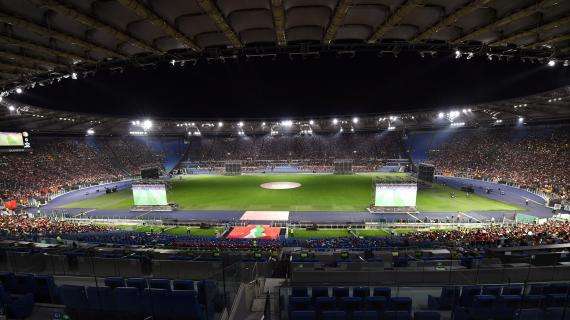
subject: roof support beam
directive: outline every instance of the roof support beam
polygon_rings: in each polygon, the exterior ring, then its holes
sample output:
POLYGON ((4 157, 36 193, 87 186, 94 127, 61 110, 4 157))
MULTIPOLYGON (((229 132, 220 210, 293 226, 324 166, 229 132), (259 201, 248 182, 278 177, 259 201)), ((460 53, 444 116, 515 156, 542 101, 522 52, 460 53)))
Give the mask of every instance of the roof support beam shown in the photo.
POLYGON ((565 41, 570 40, 570 33, 566 34, 552 37, 530 44, 523 46, 523 48, 536 48, 541 46, 546 45, 552 44, 565 41))
POLYGON ((428 39, 434 34, 445 28, 449 27, 455 24, 461 18, 469 14, 495 0, 474 0, 469 3, 461 8, 446 16, 434 25, 410 40, 410 42, 416 42, 428 39))
POLYGON ((338 4, 335 9, 334 15, 330 22, 325 34, 323 41, 326 45, 327 44, 331 43, 334 39, 336 35, 338 29, 344 20, 352 4, 352 0, 341 0, 338 4))
POLYGON ((399 25, 405 17, 417 7, 423 5, 424 0, 408 0, 396 10, 391 16, 386 19, 384 23, 380 25, 368 40, 368 43, 374 43, 383 38, 385 34, 395 27, 399 25))
POLYGON ((274 25, 276 36, 277 43, 280 47, 286 45, 285 22, 285 13, 283 4, 283 0, 271 0, 271 6, 274 25))
POLYGON ((214 22, 231 43, 233 47, 237 48, 241 48, 243 46, 238 36, 237 35, 225 19, 216 5, 212 0, 196 0, 196 1, 204 11, 214 22))
POLYGON ((148 44, 129 35, 122 31, 99 20, 76 10, 70 6, 61 3, 55 0, 34 0, 32 1, 41 6, 46 7, 54 11, 59 13, 87 26, 107 32, 117 39, 123 42, 129 43, 139 48, 150 52, 159 53, 163 53, 164 51, 155 48, 148 44))
POLYGON ((538 2, 519 11, 508 15, 492 23, 471 32, 450 42, 453 44, 455 44, 471 40, 476 37, 487 32, 495 29, 509 24, 520 19, 533 15, 541 9, 548 6, 559 4, 554 0, 539 0, 538 2))
POLYGON ((136 14, 142 18, 149 21, 154 25, 159 28, 168 35, 175 39, 180 43, 189 48, 195 51, 200 51, 201 49, 195 42, 188 37, 177 30, 173 27, 165 20, 161 17, 156 14, 156 13, 140 3, 136 0, 116 0, 125 7, 131 10, 136 14))
POLYGON ((541 32, 549 31, 558 28, 562 26, 570 25, 570 16, 564 18, 545 24, 541 26, 511 35, 505 38, 496 41, 489 44, 489 45, 494 46, 503 45, 516 42, 517 40, 531 36, 539 34, 541 32))
POLYGON ((70 60, 75 63, 85 61, 83 62, 95 63, 96 61, 91 59, 87 57, 54 49, 38 44, 32 42, 28 40, 24 40, 18 39, 4 35, 0 35, 0 40, 9 46, 11 45, 20 47, 50 55, 56 56, 70 60))
POLYGON ((65 65, 57 63, 42 59, 39 59, 22 55, 23 54, 16 54, 11 52, 0 50, 0 56, 6 59, 15 61, 19 61, 28 66, 36 67, 41 66, 43 67, 48 66, 48 70, 51 68, 60 70, 64 71, 68 71, 69 67, 65 65))
POLYGON ((100 46, 70 35, 50 29, 26 20, 4 12, 0 12, 0 22, 2 22, 20 27, 28 30, 37 34, 51 37, 67 43, 74 44, 93 51, 97 51, 113 57, 126 58, 126 56, 122 54, 100 46))

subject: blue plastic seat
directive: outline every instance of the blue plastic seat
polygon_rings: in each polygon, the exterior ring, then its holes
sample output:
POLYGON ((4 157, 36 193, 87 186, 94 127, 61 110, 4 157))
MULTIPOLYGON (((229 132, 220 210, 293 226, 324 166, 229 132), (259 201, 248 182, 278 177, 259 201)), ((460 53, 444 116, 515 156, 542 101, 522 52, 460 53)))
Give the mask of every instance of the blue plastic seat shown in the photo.
POLYGON ((347 319, 347 315, 345 311, 323 311, 321 317, 322 320, 345 320, 347 319))
POLYGON ((332 292, 332 296, 336 298, 348 297, 349 295, 349 288, 345 287, 333 287, 332 292))
POLYGON ((362 298, 358 297, 342 297, 340 305, 344 311, 351 312, 357 310, 361 308, 363 304, 363 302, 362 298))
POLYGON ((298 297, 308 297, 308 288, 306 287, 293 287, 291 290, 291 296, 298 297))
POLYGON ((471 314, 473 319, 488 319, 494 316, 495 309, 493 309, 496 297, 492 295, 478 295, 474 296, 472 305, 469 309, 470 314, 471 314))
POLYGON ((485 295, 489 295, 498 296, 500 295, 502 290, 502 286, 494 285, 490 286, 484 286, 482 289, 482 294, 485 295))
POLYGON ((62 285, 59 289, 61 301, 66 306, 66 312, 70 314, 73 318, 77 318, 76 314, 82 314, 88 312, 89 307, 87 297, 84 286, 68 285, 62 285))
POLYGON ((570 290, 569 285, 565 283, 553 283, 543 289, 543 293, 548 294, 565 294, 569 292, 570 290))
POLYGON ((316 313, 313 311, 294 311, 292 312, 291 313, 291 319, 300 320, 316 320, 316 313))
POLYGON ((310 290, 312 291, 311 296, 315 299, 319 297, 328 297, 329 295, 329 291, 327 287, 314 287, 310 290))
POLYGON ((548 286, 543 284, 533 284, 531 286, 528 294, 531 295, 540 295, 548 293, 549 292, 545 292, 545 288, 549 287, 548 286))
POLYGON ((171 284, 169 279, 150 279, 149 282, 149 287, 152 289, 161 289, 169 291, 171 290, 171 284))
POLYGON ((319 311, 331 310, 335 310, 337 305, 336 299, 333 297, 317 297, 315 301, 315 308, 319 311))
POLYGON ((558 307, 554 308, 547 308, 545 311, 545 320, 570 320, 570 311, 568 307, 565 311, 565 308, 561 307, 558 307))
POLYGON ((543 311, 540 309, 532 308, 534 309, 520 309, 517 313, 517 315, 515 319, 520 320, 541 320, 545 319, 545 315, 543 311))
POLYGON ((522 295, 524 287, 521 285, 510 285, 512 286, 507 286, 503 288, 503 290, 502 294, 505 295, 522 295))
POLYGON ((441 294, 439 297, 428 295, 428 308, 435 310, 451 310, 455 304, 459 302, 460 292, 460 287, 449 286, 451 287, 443 287, 441 294))
POLYGON ((313 302, 312 301, 309 297, 289 297, 289 309, 290 311, 303 310, 308 310, 312 309, 313 302))
POLYGON ((194 281, 190 280, 174 280, 172 284, 174 290, 195 290, 194 283, 194 281))
POLYGON ((390 300, 389 307, 390 305, 390 310, 395 311, 406 311, 410 312, 411 311, 412 303, 412 299, 409 297, 392 297, 390 300))
POLYGON ((15 293, 17 289, 17 284, 15 276, 12 272, 0 272, 0 282, 3 286, 4 290, 10 293, 15 293))
POLYGON ((365 300, 365 306, 366 310, 369 310, 381 312, 385 311, 387 308, 388 301, 387 301, 386 297, 380 296, 373 296, 371 297, 366 297, 365 300))
POLYGON ((433 311, 416 311, 414 314, 414 320, 439 320, 441 319, 441 315, 439 312, 433 311))
POLYGON ((113 293, 113 289, 109 287, 87 287, 86 290, 88 302, 89 310, 93 313, 97 314, 99 318, 100 317, 108 317, 113 314, 116 310, 115 303, 115 297, 113 293))
POLYGON ((117 312, 127 318, 135 318, 139 315, 142 315, 143 311, 141 297, 141 293, 139 289, 132 287, 119 287, 113 290, 115 299, 116 309, 117 312))
POLYGON ((104 279, 104 282, 105 286, 113 289, 119 287, 125 287, 125 282, 124 278, 120 277, 108 277, 104 279))
POLYGON ((148 284, 145 278, 127 278, 126 281, 126 287, 131 287, 136 288, 141 291, 147 288, 148 288, 148 284))
POLYGON ((377 287, 373 289, 373 296, 379 296, 384 297, 387 299, 385 300, 390 300, 391 296, 391 288, 387 287, 377 287))
POLYGON ((369 311, 355 311, 353 314, 353 320, 378 320, 378 313, 379 312, 367 310, 369 311))
POLYGON ((58 303, 58 289, 55 284, 53 276, 49 275, 39 275, 34 277, 35 286, 34 297, 35 301, 45 303, 58 303))
POLYGON ((15 276, 16 284, 16 288, 15 292, 11 292, 11 293, 22 294, 34 293, 35 291, 35 282, 33 274, 30 274, 25 273, 21 274, 16 274, 15 276))
POLYGON ((191 290, 175 290, 171 292, 171 298, 172 308, 170 313, 173 318, 179 319, 183 319, 196 320, 203 319, 204 313, 202 306, 198 304, 197 295, 195 291, 191 290))
POLYGON ((143 293, 143 302, 145 302, 145 313, 148 314, 149 313, 153 315, 153 319, 167 319, 172 309, 171 291, 166 289, 149 288, 151 289, 145 289, 143 293), (150 308, 147 307, 150 306, 150 308))
POLYGON ((29 293, 21 296, 16 297, 12 296, 0 285, 0 303, 5 309, 6 314, 9 319, 24 319, 30 316, 33 310, 34 302, 33 294, 29 293))
POLYGON ((411 316, 410 312, 404 311, 388 311, 386 312, 385 312, 381 318, 383 319, 381 320, 411 320, 411 316))
POLYGON ((481 294, 481 287, 479 286, 466 286, 462 288, 462 290, 460 298, 460 305, 463 306, 467 307, 472 305, 474 297, 481 294))
POLYGON ((495 308, 494 315, 495 319, 512 319, 514 316, 516 311, 521 308, 522 297, 518 295, 503 295, 498 297, 495 304, 495 308))
POLYGON ((563 307, 569 296, 565 294, 549 294, 545 296, 547 297, 544 301, 543 306, 548 308, 555 307, 563 307))
POLYGON ((357 297, 364 298, 370 296, 370 288, 368 287, 355 287, 353 290, 353 297, 357 297))

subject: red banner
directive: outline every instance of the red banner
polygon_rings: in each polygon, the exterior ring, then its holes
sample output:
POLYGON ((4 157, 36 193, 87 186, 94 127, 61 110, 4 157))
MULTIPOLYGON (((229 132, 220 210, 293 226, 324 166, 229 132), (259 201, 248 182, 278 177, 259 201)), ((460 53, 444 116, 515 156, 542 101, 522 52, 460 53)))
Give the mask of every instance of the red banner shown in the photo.
POLYGON ((230 233, 226 238, 233 239, 277 239, 280 233, 280 228, 275 227, 271 227, 267 225, 248 225, 244 227, 234 227, 230 233))

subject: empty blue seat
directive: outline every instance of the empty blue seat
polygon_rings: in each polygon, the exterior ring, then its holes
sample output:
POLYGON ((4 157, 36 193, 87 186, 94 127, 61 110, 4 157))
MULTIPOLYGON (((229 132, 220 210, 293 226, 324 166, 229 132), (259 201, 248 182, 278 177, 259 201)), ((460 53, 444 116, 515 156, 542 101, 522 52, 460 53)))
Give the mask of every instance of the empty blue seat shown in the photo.
POLYGON ((569 320, 570 318, 570 312, 569 308, 557 307, 555 308, 547 308, 545 311, 545 320, 569 320))
POLYGON ((543 291, 548 287, 547 285, 539 284, 532 284, 529 291, 529 295, 540 295, 548 293, 548 292, 543 291))
POLYGON ((570 289, 568 284, 564 283, 553 283, 542 290, 546 294, 565 294, 569 292, 570 292, 570 289))
POLYGON ((121 314, 127 318, 135 318, 143 313, 141 297, 141 293, 138 288, 130 287, 119 287, 113 290, 115 298, 116 306, 116 311, 121 314))
POLYGON ((172 310, 171 291, 166 289, 149 288, 151 289, 145 289, 143 293, 143 302, 145 305, 145 314, 152 314, 154 318, 160 319, 167 318, 172 310), (147 307, 150 306, 150 308, 147 307))
POLYGON ((484 286, 482 289, 482 294, 485 295, 489 295, 498 296, 501 294, 502 288, 503 287, 496 285, 492 285, 494 286, 484 286))
POLYGON ((161 289, 169 291, 171 290, 171 286, 170 281, 169 279, 150 279, 149 282, 149 287, 152 289, 161 289))
POLYGON ((0 303, 4 308, 5 312, 9 319, 22 319, 26 318, 30 316, 33 310, 34 302, 33 294, 29 293, 21 296, 16 297, 12 296, 0 285, 0 303))
POLYGON ((59 289, 61 301, 66 306, 66 312, 70 314, 73 318, 77 318, 77 314, 81 314, 88 311, 88 302, 87 297, 84 286, 68 285, 62 285, 59 289))
POLYGON ((364 298, 370 296, 370 288, 368 287, 355 287, 353 290, 353 297, 357 297, 364 298))
POLYGON ((381 318, 384 320, 411 320, 411 316, 410 312, 404 311, 386 311, 381 318))
POLYGON ((568 297, 566 294, 548 294, 545 299, 544 302, 543 306, 548 308, 553 307, 563 307, 568 297))
POLYGON ((15 276, 16 284, 16 288, 15 292, 11 292, 11 293, 22 294, 34 293, 35 291, 35 282, 33 274, 30 274, 25 273, 21 274, 16 274, 15 276))
POLYGON ((354 311, 352 319, 355 320, 378 320, 378 313, 379 312, 367 310, 369 311, 354 311))
POLYGON ((516 319, 519 320, 541 320, 545 319, 544 316, 545 316, 543 311, 539 309, 534 308, 532 309, 520 309, 517 313, 516 319))
POLYGON ((291 319, 300 320, 316 320, 316 313, 313 311, 293 311, 291 314, 291 319))
POLYGON ((347 319, 347 315, 346 312, 342 311, 324 311, 321 316, 321 319, 324 320, 345 320, 347 319))
POLYGON ((315 301, 315 308, 318 310, 316 311, 332 310, 336 309, 337 303, 335 298, 333 297, 317 297, 315 301))
POLYGON ((495 303, 495 307, 494 314, 495 319, 512 319, 514 316, 516 311, 521 307, 522 297, 518 295, 503 295, 498 297, 495 303))
POLYGON ((466 286, 462 288, 462 289, 460 297, 460 305, 463 306, 471 306, 473 302, 474 296, 482 294, 481 293, 481 287, 479 286, 466 286))
POLYGON ((110 287, 87 287, 86 291, 88 302, 89 310, 96 313, 100 317, 108 317, 116 311, 115 306, 115 297, 113 293, 113 289, 110 287))
POLYGON ((365 308, 368 310, 376 311, 381 312, 385 311, 387 308, 388 301, 387 301, 386 297, 380 296, 372 296, 370 297, 366 297, 365 300, 365 308))
POLYGON ((495 296, 491 295, 476 295, 473 299, 472 305, 469 309, 470 315, 471 313, 472 318, 477 319, 488 319, 495 315, 494 314, 495 310, 493 308, 496 298, 495 296))
POLYGON ((545 295, 539 294, 530 294, 522 297, 522 308, 527 309, 537 308, 541 308, 543 302, 546 297, 545 295))
POLYGON ((397 311, 411 311, 412 303, 412 299, 409 297, 392 297, 390 300, 389 307, 390 305, 390 310, 397 311))
POLYGON ((58 294, 57 287, 55 284, 53 276, 49 275, 39 275, 34 277, 35 286, 34 297, 35 301, 45 303, 58 303, 58 294))
POLYGON ((386 298, 386 300, 390 300, 391 296, 391 288, 387 287, 377 287, 373 289, 373 296, 381 296, 386 298))
POLYGON ((436 310, 451 310, 455 304, 459 302, 460 291, 460 287, 449 286, 451 287, 443 287, 441 294, 439 297, 428 295, 428 308, 436 310))
POLYGON ((327 287, 314 287, 311 289, 312 293, 311 295, 313 298, 322 297, 328 297, 329 295, 329 291, 327 287))
POLYGON ((136 288, 141 291, 147 288, 148 288, 148 284, 145 278, 127 278, 126 281, 126 287, 131 287, 136 288))
POLYGON ((416 311, 414 314, 414 320, 439 320, 441 319, 441 315, 439 312, 433 311, 416 311))
POLYGON ((203 310, 202 306, 198 304, 197 296, 195 291, 191 290, 175 290, 171 292, 171 299, 172 307, 170 315, 174 318, 179 319, 198 320, 203 318, 203 310))
POLYGON ((521 285, 511 285, 503 288, 503 290, 502 294, 505 295, 522 295, 524 287, 521 285))
POLYGON ((108 277, 104 279, 104 282, 105 286, 113 289, 119 287, 125 287, 125 282, 124 278, 120 277, 108 277))
POLYGON ((349 288, 343 287, 333 287, 332 292, 332 296, 336 298, 348 297, 349 295, 349 288))
POLYGON ((174 280, 172 284, 174 290, 195 290, 194 283, 194 281, 190 280, 174 280))
POLYGON ((301 310, 308 310, 312 309, 313 302, 312 301, 309 297, 289 297, 289 309, 290 311, 301 310))
POLYGON ((343 310, 350 312, 360 309, 363 303, 363 302, 362 298, 358 297, 343 297, 340 304, 343 310))
POLYGON ((4 290, 10 293, 15 293, 17 289, 17 284, 16 279, 14 274, 10 272, 0 272, 0 282, 3 286, 4 290))
POLYGON ((308 297, 308 288, 306 287, 293 287, 291 290, 291 296, 298 297, 308 297))

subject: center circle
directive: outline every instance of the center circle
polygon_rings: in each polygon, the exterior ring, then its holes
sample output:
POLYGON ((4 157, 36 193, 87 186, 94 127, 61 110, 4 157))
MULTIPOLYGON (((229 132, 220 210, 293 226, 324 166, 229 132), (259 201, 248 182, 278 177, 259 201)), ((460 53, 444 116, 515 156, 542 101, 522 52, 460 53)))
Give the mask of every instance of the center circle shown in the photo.
POLYGON ((260 185, 261 188, 275 190, 279 190, 292 189, 301 187, 301 184, 296 182, 267 182, 269 183, 264 183, 260 185))

